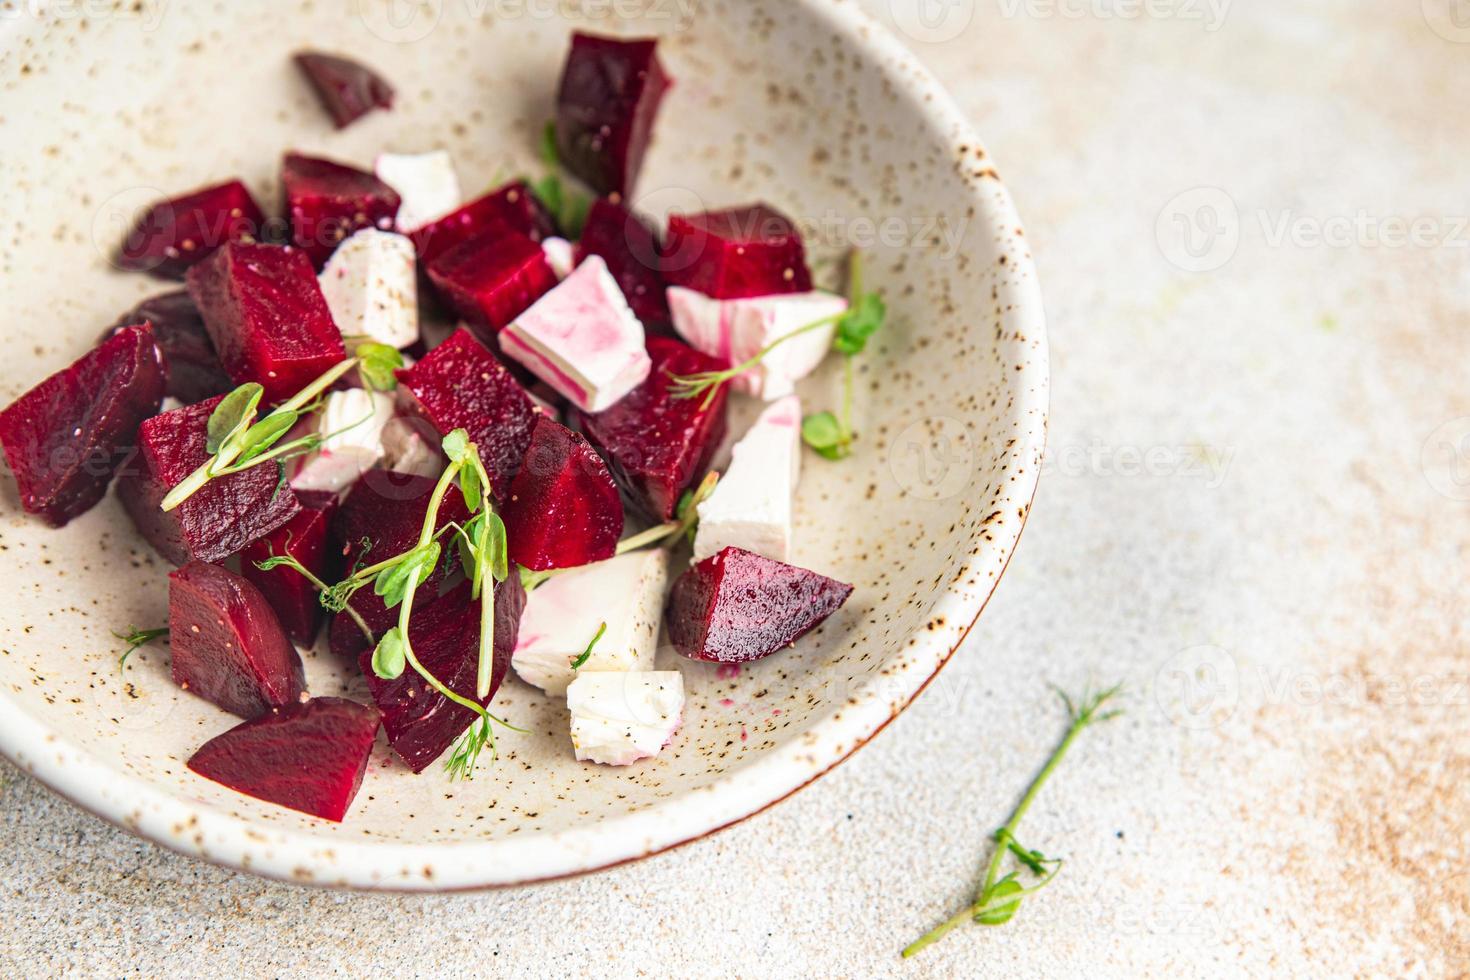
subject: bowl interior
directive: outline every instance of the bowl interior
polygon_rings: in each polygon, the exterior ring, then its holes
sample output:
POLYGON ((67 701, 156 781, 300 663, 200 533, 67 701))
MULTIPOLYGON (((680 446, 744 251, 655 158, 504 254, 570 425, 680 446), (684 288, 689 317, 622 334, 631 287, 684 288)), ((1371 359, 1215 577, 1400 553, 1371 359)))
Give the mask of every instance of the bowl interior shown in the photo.
MULTIPOLYGON (((380 743, 355 807, 340 827, 245 798, 188 773, 188 754, 235 720, 170 683, 166 649, 143 649, 120 671, 115 630, 166 622, 166 564, 142 542, 113 498, 60 532, 20 514, 12 482, 0 495, 0 539, 14 592, 0 610, 0 750, 86 806, 179 848, 271 874, 346 884, 430 887, 488 884, 583 870, 647 852, 724 824, 770 803, 842 758, 906 703, 960 640, 1003 568, 1030 502, 1044 426, 1045 346, 1030 259, 1004 190, 928 79, 856 18, 786 2, 691 5, 650 0, 642 18, 611 23, 590 4, 582 26, 611 33, 657 33, 676 86, 665 103, 636 204, 653 215, 762 199, 796 217, 806 231, 821 282, 836 281, 836 260, 850 244, 865 249, 868 278, 890 301, 890 325, 858 364, 856 409, 861 451, 841 464, 807 456, 798 497, 795 562, 857 585, 849 604, 800 645, 733 674, 661 651, 660 666, 682 670, 690 697, 683 730, 660 758, 620 770, 576 763, 570 751, 565 708, 512 678, 494 706, 531 733, 501 737, 501 758, 470 783, 450 784, 438 766, 414 777, 380 743)), ((310 4, 267 19, 252 5, 151 4, 109 15, 0 18, 0 171, 7 175, 8 234, 0 238, 0 291, 7 299, 0 395, 7 401, 79 355, 124 308, 172 285, 113 270, 106 259, 141 205, 234 174, 276 207, 279 155, 291 148, 369 166, 375 152, 450 149, 468 196, 518 174, 541 172, 535 152, 574 19, 550 15, 557 4, 310 4), (354 54, 395 82, 398 106, 335 132, 288 60, 306 46, 354 54)), ((365 699, 365 684, 323 650, 307 655, 312 692, 365 699)), ((839 364, 802 385, 806 410, 837 406, 839 364)))

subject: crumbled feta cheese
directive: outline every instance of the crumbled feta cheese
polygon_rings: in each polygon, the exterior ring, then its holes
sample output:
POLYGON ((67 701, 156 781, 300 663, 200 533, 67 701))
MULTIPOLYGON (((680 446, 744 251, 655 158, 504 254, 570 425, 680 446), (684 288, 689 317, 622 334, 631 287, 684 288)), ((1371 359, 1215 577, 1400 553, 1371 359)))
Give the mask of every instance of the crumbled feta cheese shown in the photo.
POLYGON ((598 563, 558 572, 528 595, 511 664, 520 678, 552 695, 562 695, 579 672, 652 670, 668 573, 668 558, 664 548, 632 552, 598 563), (593 647, 590 658, 575 672, 570 662, 582 654, 604 621, 608 627, 593 647))
POLYGON ((799 399, 792 394, 769 405, 734 448, 731 463, 709 498, 698 506, 699 519, 693 551, 694 561, 701 561, 731 545, 779 561, 786 561, 790 552, 793 496, 799 477, 801 408, 799 399))
MULTIPOLYGON (((811 323, 836 316, 847 309, 847 301, 840 296, 820 291, 765 296, 719 301, 683 287, 669 287, 668 296, 674 328, 695 348, 738 365, 778 340, 811 323)), ((761 362, 732 381, 735 389, 772 401, 793 392, 795 383, 815 369, 827 353, 835 332, 835 322, 785 341, 765 355, 761 362)))
POLYGON ((401 199, 396 218, 396 227, 405 232, 415 231, 455 211, 463 203, 460 186, 449 153, 441 150, 417 154, 380 154, 376 159, 374 169, 376 176, 395 190, 401 199))
POLYGON ((383 465, 386 470, 436 479, 443 472, 444 460, 441 454, 435 447, 437 439, 424 430, 428 424, 412 417, 400 416, 392 419, 384 426, 380 439, 383 450, 383 465))
POLYGON ((316 431, 327 437, 319 448, 305 457, 289 482, 293 489, 340 492, 350 487, 383 457, 381 433, 394 414, 394 398, 388 394, 357 388, 332 391, 326 395, 316 422, 316 431))
POLYGON ((415 246, 407 237, 374 229, 363 229, 352 235, 334 251, 318 278, 324 296, 335 323, 344 337, 363 338, 397 348, 409 347, 419 339, 415 246))
POLYGON ((572 272, 576 265, 574 245, 565 239, 557 237, 548 237, 542 241, 541 246, 548 263, 558 279, 564 279, 572 272))
POLYGON ((637 671, 633 672, 580 672, 567 690, 573 746, 578 760, 610 765, 625 765, 657 755, 681 724, 684 704, 683 676, 677 671, 637 671))
POLYGON ((498 334, 502 350, 586 412, 601 412, 618 401, 645 379, 652 365, 644 346, 644 330, 600 256, 592 255, 498 334))

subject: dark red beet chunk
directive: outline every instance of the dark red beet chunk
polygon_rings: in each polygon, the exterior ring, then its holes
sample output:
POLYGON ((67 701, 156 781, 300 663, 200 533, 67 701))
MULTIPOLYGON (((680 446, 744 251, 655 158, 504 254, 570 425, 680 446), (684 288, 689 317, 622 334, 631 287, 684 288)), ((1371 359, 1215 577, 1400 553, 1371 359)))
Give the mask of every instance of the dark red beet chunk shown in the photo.
MULTIPOLYGON (((345 569, 376 564, 406 552, 417 542, 436 479, 375 471, 366 474, 354 487, 339 509, 334 532, 338 555, 345 569)), ((350 603, 374 633, 374 641, 397 621, 398 609, 389 610, 369 587, 356 592, 350 603)), ((349 658, 371 644, 351 616, 344 613, 334 617, 330 633, 332 652, 349 658)), ((470 517, 458 488, 451 487, 444 497, 436 522, 436 530, 454 522, 463 525, 470 517)), ((441 563, 431 578, 419 586, 419 597, 434 597, 445 578, 445 563, 441 563)), ((453 542, 442 538, 445 547, 453 548, 453 542)))
POLYGON ((670 285, 682 286, 721 300, 811 290, 812 285, 801 236, 786 216, 762 203, 700 214, 670 216, 664 247, 664 275, 670 285))
POLYGON ((428 277, 447 306, 470 326, 483 341, 492 342, 499 331, 557 283, 557 278, 539 245, 529 237, 504 225, 496 225, 438 255, 426 268, 428 277))
POLYGON ((269 570, 261 570, 257 564, 275 556, 290 556, 323 581, 330 583, 337 580, 336 570, 339 564, 329 545, 329 533, 337 508, 336 494, 313 491, 296 491, 302 508, 293 519, 273 532, 247 545, 240 553, 241 575, 264 595, 293 641, 309 648, 314 642, 325 613, 314 586, 294 568, 279 566, 269 570))
POLYGON ((104 337, 111 336, 133 324, 148 322, 152 324, 154 340, 162 356, 165 375, 165 394, 189 404, 227 392, 235 385, 221 365, 197 308, 185 289, 150 297, 124 315, 104 337))
POLYGON ((604 198, 591 205, 577 248, 577 261, 594 254, 603 258, 634 313, 647 326, 655 327, 668 324, 671 320, 662 273, 660 269, 662 252, 655 231, 636 214, 619 204, 604 198))
POLYGON ((531 441, 533 428, 540 413, 507 369, 466 330, 461 329, 411 367, 397 372, 402 397, 444 436, 458 427, 466 429, 488 471, 496 498, 502 501, 531 441))
POLYGON ((604 462, 582 436, 542 415, 536 423, 529 449, 500 511, 506 527, 510 559, 533 570, 579 566, 613 557, 625 520, 619 491, 604 462))
POLYGON ((398 193, 371 173, 332 161, 290 153, 283 160, 282 183, 294 244, 305 252, 317 269, 321 268, 341 241, 362 228, 392 229, 400 203, 398 193))
POLYGON ((198 307, 222 365, 236 383, 259 382, 265 389, 266 403, 285 401, 346 356, 341 337, 323 296, 311 263, 301 251, 275 245, 229 245, 190 271, 187 278, 190 293, 198 307))
POLYGON ((727 386, 721 386, 706 409, 703 398, 677 399, 669 394, 670 377, 725 368, 725 364, 674 340, 654 336, 646 342, 652 365, 648 379, 614 406, 598 414, 577 413, 581 430, 609 463, 613 473, 633 503, 655 520, 666 521, 673 516, 680 494, 701 477, 726 433, 727 386))
POLYGON ((295 55, 294 61, 313 87, 323 107, 332 117, 339 130, 375 108, 391 109, 395 91, 386 80, 369 68, 348 58, 315 52, 303 52, 295 55))
POLYGON ((220 566, 193 561, 169 574, 169 622, 173 680, 181 687, 246 720, 301 701, 305 690, 302 662, 266 597, 252 583, 220 566))
POLYGON ((206 449, 208 418, 222 398, 218 397, 152 417, 138 428, 138 454, 122 468, 117 493, 142 535, 164 556, 180 566, 191 560, 219 562, 291 520, 301 507, 290 486, 279 486, 276 468, 266 464, 212 480, 175 509, 166 513, 158 506, 169 491, 210 457, 206 449))
POLYGON ((524 181, 514 181, 461 207, 450 214, 411 233, 419 260, 425 266, 452 248, 500 225, 505 225, 537 242, 556 233, 551 217, 524 181))
MULTIPOLYGON (((413 772, 421 772, 444 752, 475 719, 477 714, 437 693, 411 666, 396 680, 388 681, 378 678, 371 669, 372 650, 363 651, 359 661, 374 701, 383 714, 383 723, 391 745, 413 772)), ((475 700, 479 644, 480 602, 469 600, 469 584, 465 583, 424 607, 416 604, 409 631, 414 652, 424 667, 446 686, 467 699, 475 700)), ((506 674, 517 637, 526 596, 517 574, 495 585, 494 665, 490 693, 481 704, 488 704, 506 674)))
POLYGON ((564 165, 600 194, 629 197, 638 177, 660 102, 671 83, 656 56, 654 39, 623 40, 576 33, 562 74, 557 101, 556 124, 558 148, 564 165))
POLYGON ((255 242, 260 236, 266 218, 245 186, 237 179, 155 204, 139 219, 122 244, 116 262, 123 269, 151 272, 162 277, 180 278, 194 265, 228 242, 255 242))
POLYGON ((741 663, 760 659, 794 643, 797 639, 821 623, 845 602, 853 587, 821 575, 730 546, 688 569, 676 582, 671 593, 666 621, 670 639, 681 654, 692 659, 725 663, 741 663))
POLYGON ((116 470, 131 455, 140 423, 158 411, 164 386, 163 367, 149 326, 145 324, 123 329, 66 368, 43 381, 0 412, 0 438, 8 464, 16 477, 22 509, 60 527, 90 509, 104 496, 116 470))
POLYGON ((199 775, 251 797, 336 822, 342 821, 361 784, 380 722, 378 709, 334 697, 322 697, 239 725, 205 743, 188 761, 189 768, 199 775))

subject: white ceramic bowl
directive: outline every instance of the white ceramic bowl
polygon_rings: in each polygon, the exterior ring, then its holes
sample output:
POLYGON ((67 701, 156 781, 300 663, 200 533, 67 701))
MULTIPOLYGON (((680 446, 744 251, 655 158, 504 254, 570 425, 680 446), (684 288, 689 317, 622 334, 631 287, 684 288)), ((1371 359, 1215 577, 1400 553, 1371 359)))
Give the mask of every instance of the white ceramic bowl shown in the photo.
MULTIPOLYGON (((971 129, 929 75, 883 30, 846 5, 782 0, 699 4, 648 0, 644 20, 611 25, 590 2, 581 23, 594 31, 661 34, 661 55, 678 83, 664 106, 637 203, 654 214, 763 199, 800 218, 820 262, 853 243, 867 247, 869 283, 887 291, 892 325, 862 362, 857 412, 861 451, 836 465, 809 456, 799 494, 796 562, 857 585, 852 598, 818 633, 732 677, 664 651, 660 662, 683 670, 690 696, 684 729, 659 759, 619 770, 574 762, 563 709, 512 679, 495 703, 532 734, 502 738, 502 758, 467 784, 449 784, 438 766, 414 777, 380 744, 347 822, 335 825, 237 795, 189 773, 183 761, 234 719, 172 685, 164 649, 140 651, 120 673, 113 629, 166 621, 166 566, 138 538, 113 498, 58 533, 19 513, 13 484, 0 492, 9 597, 0 607, 0 752, 78 805, 180 852, 285 880, 364 888, 434 890, 511 884, 583 872, 646 856, 729 825, 785 798, 857 750, 917 695, 959 645, 1004 571, 1026 517, 1039 471, 1048 395, 1043 312, 1030 254, 1011 202, 971 129)), ((153 199, 236 174, 274 203, 279 155, 289 147, 367 164, 378 150, 451 149, 468 193, 536 167, 535 147, 574 22, 551 14, 559 5, 361 0, 312 6, 156 3, 82 16, 86 3, 37 17, 24 2, 0 19, 0 172, 6 175, 7 236, 0 240, 0 292, 6 302, 0 396, 6 401, 81 354, 102 328, 140 297, 171 286, 109 269, 107 258, 135 209, 153 199), (306 46, 355 53, 398 85, 398 106, 336 133, 288 61, 306 46)), ((307 659, 312 691, 363 697, 364 685, 322 651, 307 659)), ((809 406, 834 406, 839 376, 833 364, 803 387, 809 406)))

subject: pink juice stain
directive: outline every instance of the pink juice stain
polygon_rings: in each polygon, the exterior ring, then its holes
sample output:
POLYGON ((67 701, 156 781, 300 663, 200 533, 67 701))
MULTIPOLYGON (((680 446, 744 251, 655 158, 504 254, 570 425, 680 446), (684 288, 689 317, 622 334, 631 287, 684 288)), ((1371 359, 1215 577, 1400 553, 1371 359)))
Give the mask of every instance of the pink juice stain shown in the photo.
POLYGON ((740 674, 740 664, 722 664, 717 669, 717 676, 719 679, 726 680, 737 678, 740 674))
POLYGON ((724 698, 719 701, 719 704, 723 707, 732 707, 735 703, 732 699, 728 698, 724 698))

